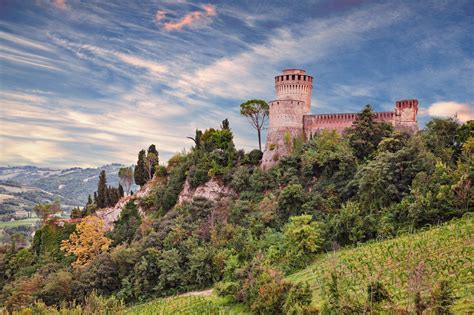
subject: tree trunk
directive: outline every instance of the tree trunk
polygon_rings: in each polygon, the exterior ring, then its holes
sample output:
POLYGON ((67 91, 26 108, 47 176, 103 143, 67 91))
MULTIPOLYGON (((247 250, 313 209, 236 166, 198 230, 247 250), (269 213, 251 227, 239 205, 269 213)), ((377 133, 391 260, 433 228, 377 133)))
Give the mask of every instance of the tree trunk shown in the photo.
POLYGON ((262 151, 261 144, 261 130, 259 129, 257 129, 258 136, 259 146, 259 150, 262 151))

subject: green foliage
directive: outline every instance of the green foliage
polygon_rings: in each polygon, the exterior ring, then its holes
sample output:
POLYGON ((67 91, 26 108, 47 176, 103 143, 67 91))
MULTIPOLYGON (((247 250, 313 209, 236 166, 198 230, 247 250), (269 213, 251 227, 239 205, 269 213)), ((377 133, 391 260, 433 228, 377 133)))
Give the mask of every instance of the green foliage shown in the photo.
MULTIPOLYGON (((459 297, 459 303, 452 306, 452 311, 465 307, 472 307, 469 296, 474 288, 474 284, 471 279, 473 247, 465 245, 472 237, 473 215, 466 215, 466 217, 432 229, 414 234, 409 234, 382 242, 373 242, 353 248, 348 248, 328 253, 320 256, 307 268, 288 277, 291 282, 309 282, 316 300, 324 300, 328 303, 337 304, 329 299, 339 300, 338 305, 359 307, 367 302, 367 288, 375 279, 381 283, 390 296, 391 301, 381 302, 387 307, 398 307, 404 309, 413 310, 414 293, 412 288, 417 285, 413 275, 416 266, 423 266, 418 278, 418 282, 423 284, 420 289, 421 294, 424 298, 430 295, 430 288, 435 288, 440 281, 448 279, 453 296, 459 297), (330 286, 337 289, 337 294, 330 294, 329 290, 330 286), (337 278, 335 282, 331 273, 337 278)), ((424 303, 430 303, 425 298, 424 303)))
POLYGON ((301 215, 299 216, 294 216, 289 218, 289 222, 284 226, 284 230, 285 252, 289 267, 300 268, 304 266, 309 260, 312 254, 316 253, 322 243, 321 234, 321 227, 320 223, 313 221, 311 215, 301 215))
POLYGON ((75 224, 66 224, 62 227, 54 224, 46 224, 36 231, 33 239, 32 246, 32 250, 37 256, 50 258, 61 261, 70 261, 64 255, 60 248, 60 244, 62 240, 68 239, 69 235, 75 231, 75 224))
POLYGON ((114 228, 110 234, 110 237, 113 241, 112 245, 115 246, 122 243, 130 243, 133 239, 137 230, 141 223, 141 217, 135 204, 133 201, 129 201, 121 211, 120 216, 118 220, 114 222, 114 228))
POLYGON ((249 160, 249 162, 253 165, 258 165, 263 156, 263 152, 260 150, 254 149, 248 154, 249 160))
POLYGON ((147 174, 145 162, 146 157, 146 153, 145 150, 141 150, 138 155, 138 160, 136 165, 134 169, 134 179, 136 184, 142 186, 146 183, 147 179, 147 174))
POLYGON ((100 174, 99 179, 97 191, 97 207, 99 208, 103 208, 107 207, 109 203, 107 191, 106 175, 105 170, 102 170, 100 174))
POLYGON ((240 111, 241 115, 248 118, 252 126, 257 130, 259 145, 259 150, 262 151, 261 140, 261 132, 268 118, 269 114, 269 106, 266 102, 262 100, 252 99, 240 105, 240 111))
POLYGON ((358 203, 352 201, 343 204, 339 212, 330 217, 327 223, 326 230, 326 239, 336 243, 340 245, 355 244, 359 242, 367 241, 375 236, 375 217, 369 213, 363 211, 358 203))
POLYGON ((323 130, 320 134, 318 134, 312 139, 303 153, 301 158, 302 162, 302 170, 305 177, 309 179, 315 177, 324 184, 331 183, 336 183, 338 188, 344 187, 349 179, 351 179, 356 169, 356 160, 348 143, 338 134, 334 131, 323 130))
POLYGON ((364 109, 359 114, 358 119, 354 122, 352 127, 348 128, 346 131, 349 142, 354 151, 354 155, 360 160, 370 159, 373 155, 382 139, 389 136, 392 131, 392 126, 388 124, 376 122, 374 119, 374 113, 370 105, 366 105, 364 109))
POLYGON ((301 214, 301 210, 306 198, 303 188, 300 184, 293 184, 288 186, 282 190, 279 196, 278 201, 277 215, 280 222, 286 222, 290 216, 293 216, 301 214))
POLYGON ((377 210, 399 201, 409 193, 411 184, 416 175, 421 172, 426 172, 431 173, 434 169, 435 163, 435 159, 425 148, 420 138, 415 136, 409 141, 405 147, 393 153, 388 151, 381 152, 376 158, 360 168, 354 178, 354 182, 358 183, 358 196, 362 205, 368 208, 377 210))
POLYGON ((422 135, 428 147, 435 155, 439 157, 445 162, 454 162, 455 157, 453 153, 458 150, 458 144, 457 133, 460 126, 458 121, 452 118, 446 119, 435 118, 428 122, 422 133, 422 135))

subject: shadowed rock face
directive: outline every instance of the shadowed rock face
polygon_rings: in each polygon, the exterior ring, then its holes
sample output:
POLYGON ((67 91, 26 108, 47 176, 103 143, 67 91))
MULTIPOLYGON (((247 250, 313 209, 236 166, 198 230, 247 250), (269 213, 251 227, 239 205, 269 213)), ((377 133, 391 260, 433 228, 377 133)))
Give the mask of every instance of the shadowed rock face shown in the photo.
MULTIPOLYGON (((280 158, 291 153, 295 139, 300 138, 304 140, 324 129, 331 129, 341 133, 347 128, 351 126, 358 117, 357 113, 320 114, 314 115, 310 114, 313 77, 307 75, 305 71, 300 69, 285 69, 282 74, 275 77, 276 100, 269 102, 269 126, 267 134, 267 140, 262 160, 262 169, 268 169, 275 165, 280 158)), ((392 124, 397 130, 418 131, 417 116, 419 102, 415 99, 397 101, 393 112, 375 112, 375 120, 392 124)))

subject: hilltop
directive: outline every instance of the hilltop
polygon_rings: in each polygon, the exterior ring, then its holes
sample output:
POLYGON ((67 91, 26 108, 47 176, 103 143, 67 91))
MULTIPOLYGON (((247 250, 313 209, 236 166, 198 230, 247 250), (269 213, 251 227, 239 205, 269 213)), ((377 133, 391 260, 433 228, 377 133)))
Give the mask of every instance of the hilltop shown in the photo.
POLYGON ((0 247, 0 283, 2 287, 0 303, 8 311, 54 312, 59 307, 74 309, 77 314, 99 312, 122 313, 126 307, 156 300, 151 309, 186 304, 188 308, 214 311, 239 309, 254 314, 346 314, 366 312, 447 312, 460 309, 473 285, 469 267, 472 251, 472 207, 474 200, 473 176, 474 122, 461 124, 454 119, 434 119, 419 133, 407 133, 395 130, 389 125, 375 121, 370 107, 365 107, 354 124, 342 134, 324 129, 304 142, 289 138, 286 143, 288 155, 280 158, 270 170, 262 169, 262 152, 258 150, 247 152, 235 148, 232 129, 227 119, 219 127, 196 131, 192 150, 174 155, 165 165, 159 164, 159 150, 153 145, 140 151, 135 168, 126 170, 126 176, 141 186, 141 190, 129 196, 108 185, 105 172, 101 173, 95 196, 84 208, 73 211, 71 220, 58 220, 52 216, 58 208, 50 204, 39 205, 41 222, 30 247, 24 247, 12 237, 11 244, 0 247), (210 289, 214 292, 212 296, 180 295, 210 289), (448 225, 424 232, 427 228, 444 223, 448 225), (180 294, 179 299, 158 300, 180 294))

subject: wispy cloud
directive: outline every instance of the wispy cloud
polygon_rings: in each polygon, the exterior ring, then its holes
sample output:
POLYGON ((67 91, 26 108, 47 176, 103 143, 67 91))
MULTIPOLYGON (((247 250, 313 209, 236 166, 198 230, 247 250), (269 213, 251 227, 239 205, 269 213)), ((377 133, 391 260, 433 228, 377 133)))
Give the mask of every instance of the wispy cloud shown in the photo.
MULTIPOLYGON (((185 27, 190 27, 194 25, 208 21, 212 17, 216 15, 216 8, 212 5, 208 4, 203 6, 203 10, 193 11, 187 14, 176 22, 168 22, 164 23, 163 28, 167 31, 173 31, 180 30, 185 27)), ((156 15, 155 18, 156 20, 156 15)))

